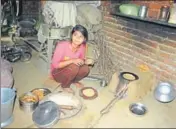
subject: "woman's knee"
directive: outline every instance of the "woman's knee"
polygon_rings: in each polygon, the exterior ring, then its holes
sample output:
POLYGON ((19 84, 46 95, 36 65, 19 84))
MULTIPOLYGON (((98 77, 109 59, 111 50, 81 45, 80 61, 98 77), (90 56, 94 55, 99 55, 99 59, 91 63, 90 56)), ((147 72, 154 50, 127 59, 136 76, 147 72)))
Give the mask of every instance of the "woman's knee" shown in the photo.
POLYGON ((89 74, 90 70, 89 66, 87 65, 83 65, 81 68, 82 73, 86 74, 85 75, 85 76, 89 74))
POLYGON ((73 71, 78 71, 79 70, 79 66, 75 64, 71 64, 68 66, 70 70, 71 69, 73 71))

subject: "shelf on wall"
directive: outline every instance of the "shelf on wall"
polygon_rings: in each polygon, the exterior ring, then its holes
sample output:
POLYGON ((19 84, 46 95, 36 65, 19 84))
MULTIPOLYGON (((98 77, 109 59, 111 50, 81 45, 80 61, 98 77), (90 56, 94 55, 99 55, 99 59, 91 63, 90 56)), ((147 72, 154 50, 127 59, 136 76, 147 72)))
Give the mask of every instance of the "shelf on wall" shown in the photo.
POLYGON ((111 15, 116 16, 124 17, 132 19, 139 20, 145 22, 150 22, 156 24, 162 25, 170 27, 172 27, 176 28, 176 24, 169 23, 160 21, 147 18, 142 18, 135 16, 126 15, 121 13, 110 13, 111 15))

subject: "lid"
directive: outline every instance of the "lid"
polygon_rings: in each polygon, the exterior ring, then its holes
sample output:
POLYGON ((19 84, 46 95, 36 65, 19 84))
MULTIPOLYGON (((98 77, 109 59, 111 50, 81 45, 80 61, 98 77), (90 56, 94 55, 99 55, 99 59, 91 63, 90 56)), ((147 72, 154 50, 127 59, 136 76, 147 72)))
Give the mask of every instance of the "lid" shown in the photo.
POLYGON ((35 110, 32 115, 32 118, 36 126, 42 128, 50 127, 57 123, 60 117, 60 113, 59 108, 57 104, 51 101, 46 101, 42 103, 38 105, 38 106, 35 110))

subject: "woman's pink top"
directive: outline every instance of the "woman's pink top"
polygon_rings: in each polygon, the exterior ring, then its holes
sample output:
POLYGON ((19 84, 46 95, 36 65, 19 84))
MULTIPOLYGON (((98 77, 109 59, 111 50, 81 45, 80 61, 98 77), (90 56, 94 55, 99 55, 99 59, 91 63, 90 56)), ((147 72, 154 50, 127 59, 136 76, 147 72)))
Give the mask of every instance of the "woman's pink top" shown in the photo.
POLYGON ((69 41, 60 41, 62 42, 58 42, 55 50, 53 56, 51 64, 51 71, 55 68, 57 68, 60 62, 66 60, 75 58, 79 58, 84 59, 85 57, 85 55, 86 45, 82 44, 81 45, 77 51, 76 52, 72 52, 71 47, 70 49, 71 42, 69 41))

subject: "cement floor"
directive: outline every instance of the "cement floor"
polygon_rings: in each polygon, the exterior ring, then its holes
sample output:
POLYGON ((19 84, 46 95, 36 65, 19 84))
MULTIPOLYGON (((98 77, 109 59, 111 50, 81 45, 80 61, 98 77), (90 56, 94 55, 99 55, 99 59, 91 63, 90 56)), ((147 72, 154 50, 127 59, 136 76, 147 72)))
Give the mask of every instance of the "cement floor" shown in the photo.
MULTIPOLYGON (((61 120, 52 127, 55 128, 97 128, 101 127, 108 128, 112 127, 113 128, 125 128, 129 127, 134 128, 140 128, 144 127, 153 128, 176 128, 176 99, 170 103, 161 103, 155 100, 153 96, 153 92, 150 92, 140 99, 133 99, 133 101, 126 99, 121 100, 115 104, 115 106, 111 109, 109 113, 105 114, 101 119, 99 119, 100 115, 100 110, 104 108, 107 104, 113 97, 112 91, 113 87, 117 85, 117 75, 113 75, 113 77, 110 83, 107 87, 100 87, 99 82, 95 81, 83 80, 82 82, 87 86, 92 86, 98 90, 98 97, 93 100, 85 100, 81 99, 83 103, 83 107, 81 111, 75 116, 69 119, 61 120), (128 108, 131 103, 139 101, 146 105, 148 109, 148 113, 143 116, 139 117, 130 113, 128 108)), ((5 128, 38 128, 34 124, 32 120, 31 113, 25 113, 19 109, 18 97, 23 93, 31 90, 37 88, 43 87, 45 81, 48 76, 44 69, 45 69, 44 65, 39 60, 37 53, 34 53, 32 58, 30 62, 18 62, 13 64, 13 68, 14 70, 13 75, 15 80, 15 84, 14 86, 17 90, 17 97, 13 114, 14 116, 14 122, 5 128)))

